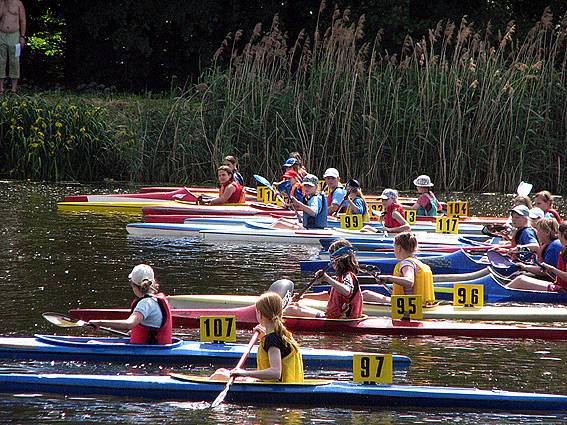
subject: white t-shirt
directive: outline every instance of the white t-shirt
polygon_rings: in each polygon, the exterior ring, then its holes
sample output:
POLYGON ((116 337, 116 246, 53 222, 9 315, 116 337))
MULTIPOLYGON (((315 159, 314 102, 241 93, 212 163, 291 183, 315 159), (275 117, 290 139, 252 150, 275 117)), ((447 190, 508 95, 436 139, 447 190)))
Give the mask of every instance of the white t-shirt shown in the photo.
POLYGON ((163 320, 163 315, 160 307, 156 299, 152 297, 145 297, 138 302, 133 312, 139 312, 144 318, 140 324, 144 326, 155 328, 160 328, 163 320))

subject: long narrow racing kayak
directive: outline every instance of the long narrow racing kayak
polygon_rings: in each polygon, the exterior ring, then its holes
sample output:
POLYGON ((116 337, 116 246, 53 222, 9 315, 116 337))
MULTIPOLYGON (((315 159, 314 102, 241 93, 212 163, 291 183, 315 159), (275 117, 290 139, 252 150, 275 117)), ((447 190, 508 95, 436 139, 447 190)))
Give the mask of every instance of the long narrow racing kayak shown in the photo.
MULTIPOLYGON (((538 412, 567 412, 567 396, 560 395, 453 387, 361 384, 351 382, 309 379, 301 384, 292 384, 272 382, 234 382, 226 396, 226 402, 296 405, 313 405, 323 407, 338 407, 353 406, 397 408, 466 408, 477 410, 538 412)), ((69 395, 99 395, 198 401, 212 401, 226 387, 226 382, 209 380, 205 377, 175 374, 168 376, 94 375, 49 374, 0 374, 0 391, 4 393, 51 393, 69 395)))
POLYGON ((257 203, 243 204, 207 205, 198 205, 182 202, 168 202, 145 207, 142 210, 144 215, 186 215, 213 215, 217 216, 221 215, 225 216, 240 215, 254 216, 255 215, 274 215, 284 217, 296 217, 295 212, 278 206, 257 203))
MULTIPOLYGON (((162 364, 187 363, 200 363, 220 365, 234 365, 246 350, 246 344, 221 343, 213 343, 181 340, 177 339, 171 344, 161 345, 130 344, 128 339, 122 338, 99 338, 44 335, 35 335, 35 337, 0 337, 0 358, 46 360, 112 361, 117 362, 154 362, 162 364)), ((353 352, 347 351, 305 348, 301 348, 304 365, 311 368, 323 369, 348 368, 352 367, 352 360, 353 352)), ((408 356, 392 355, 394 368, 410 367, 411 361, 408 356)), ((248 358, 248 365, 255 365, 258 346, 254 346, 248 358)))
POLYGON ((183 187, 172 190, 158 192, 146 193, 109 194, 99 195, 69 195, 64 197, 64 202, 135 202, 146 203, 149 201, 170 201, 181 200, 191 202, 195 202, 198 197, 187 188, 183 187))
MULTIPOLYGON (((435 336, 499 338, 522 338, 560 340, 567 340, 567 328, 519 325, 493 324, 428 320, 418 321, 393 320, 386 317, 371 317, 365 316, 358 319, 342 319, 306 318, 285 316, 285 324, 287 328, 294 331, 317 332, 335 332, 398 336, 422 336, 426 335, 435 336)), ((198 328, 201 316, 235 316, 238 328, 251 329, 257 325, 256 312, 254 304, 245 307, 233 308, 203 309, 177 309, 172 311, 173 324, 177 327, 187 327, 198 328)), ((72 318, 85 320, 102 319, 126 319, 130 313, 130 309, 75 309, 69 311, 72 318)))

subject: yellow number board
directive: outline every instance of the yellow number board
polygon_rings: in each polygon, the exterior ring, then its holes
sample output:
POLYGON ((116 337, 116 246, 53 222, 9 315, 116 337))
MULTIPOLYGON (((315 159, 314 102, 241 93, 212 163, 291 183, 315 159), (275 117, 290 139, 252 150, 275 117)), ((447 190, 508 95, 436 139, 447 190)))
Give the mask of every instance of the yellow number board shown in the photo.
POLYGON ((268 189, 264 186, 257 186, 256 189, 256 194, 257 194, 256 198, 258 202, 263 202, 264 200, 264 192, 268 189))
POLYGON ((353 381, 358 383, 369 384, 371 383, 392 384, 392 354, 370 354, 358 353, 353 355, 353 381))
POLYGON ((355 230, 360 230, 363 226, 363 219, 361 214, 341 214, 340 217, 340 225, 342 229, 355 230))
POLYGON ((468 284, 455 284, 453 290, 453 306, 482 307, 484 303, 484 285, 468 284))
POLYGON ((236 316, 200 316, 200 342, 236 342, 236 316))
POLYGON ((369 211, 371 219, 378 219, 378 216, 375 215, 375 213, 383 213, 384 209, 382 202, 378 201, 368 201, 367 204, 369 211))
POLYGON ((445 233, 458 234, 458 217, 437 217, 436 222, 436 233, 445 233))
POLYGON ((422 306, 422 296, 406 295, 396 295, 391 297, 391 311, 392 319, 396 320, 403 319, 405 320, 410 319, 420 319, 423 317, 422 306))
POLYGON ((451 202, 447 202, 447 215, 450 216, 468 216, 469 214, 468 202, 458 201, 455 201, 451 202))
POLYGON ((417 212, 416 210, 404 210, 404 215, 407 222, 411 225, 415 224, 416 220, 417 212))

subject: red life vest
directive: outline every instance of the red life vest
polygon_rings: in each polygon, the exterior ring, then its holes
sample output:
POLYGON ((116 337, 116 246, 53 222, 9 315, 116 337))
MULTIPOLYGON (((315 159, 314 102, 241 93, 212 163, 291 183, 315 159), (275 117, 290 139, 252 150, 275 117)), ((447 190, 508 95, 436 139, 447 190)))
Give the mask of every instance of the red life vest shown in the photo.
POLYGON ((292 183, 301 182, 303 181, 303 180, 301 176, 297 171, 292 168, 288 168, 290 169, 286 170, 281 179, 282 180, 288 180, 295 179, 295 182, 292 183))
MULTIPOLYGON (((355 274, 351 272, 347 273, 353 278, 354 286, 351 296, 346 296, 342 295, 334 288, 331 289, 328 303, 325 314, 327 318, 335 319, 344 318, 358 318, 362 316, 363 299, 359 284, 355 274)), ((344 276, 337 276, 336 280, 343 283, 344 279, 344 276)))
POLYGON ((545 209, 544 213, 548 213, 552 214, 555 219, 556 219, 558 223, 561 223, 561 218, 559 214, 555 209, 551 208, 546 210, 545 209))
POLYGON ((398 227, 403 225, 405 223, 399 221, 392 217, 393 211, 398 211, 403 217, 404 211, 403 207, 400 204, 394 203, 387 208, 383 218, 383 223, 385 227, 389 228, 393 228, 398 227))
MULTIPOLYGON (((130 343, 135 344, 158 344, 160 345, 172 343, 172 322, 171 309, 168 301, 163 293, 159 293, 150 296, 157 300, 163 315, 162 324, 160 328, 152 328, 144 326, 140 324, 133 328, 130 335, 130 343)), ((136 306, 144 297, 133 300, 131 308, 131 312, 133 312, 136 306)))
MULTIPOLYGON (((567 252, 567 248, 563 248, 559 253, 557 270, 566 272, 567 270, 567 264, 566 260, 567 252)), ((562 287, 563 288, 567 291, 567 280, 561 279, 558 275, 556 278, 555 284, 562 287)))
POLYGON ((231 185, 235 187, 235 190, 226 202, 227 203, 245 203, 245 193, 243 189, 243 186, 237 183, 233 179, 226 184, 227 185, 222 185, 219 189, 219 196, 222 196, 225 191, 227 187, 231 185))

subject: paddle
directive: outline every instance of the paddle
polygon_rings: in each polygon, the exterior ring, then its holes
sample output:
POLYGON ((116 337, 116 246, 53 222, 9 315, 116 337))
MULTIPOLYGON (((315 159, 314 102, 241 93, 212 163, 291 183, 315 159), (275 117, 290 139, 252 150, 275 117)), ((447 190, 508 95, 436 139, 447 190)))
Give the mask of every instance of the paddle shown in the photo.
POLYGON ((522 196, 528 196, 532 189, 533 185, 525 182, 523 181, 521 181, 518 186, 516 191, 517 195, 522 196))
POLYGON ((82 320, 76 320, 64 315, 58 313, 50 312, 46 312, 41 315, 51 323, 57 326, 65 328, 76 327, 90 327, 94 329, 100 330, 117 335, 125 337, 131 337, 128 333, 121 332, 108 327, 98 326, 82 320))
POLYGON ((270 189, 275 195, 278 200, 284 205, 286 205, 285 201, 280 194, 280 192, 265 178, 259 175, 253 175, 256 181, 270 189))
MULTIPOLYGON (((272 283, 268 291, 278 293, 282 298, 282 310, 284 310, 290 303, 294 288, 294 284, 291 280, 285 279, 281 279, 272 283)), ((235 379, 235 376, 230 376, 225 387, 212 403, 211 402, 210 408, 215 408, 223 402, 231 386, 235 379)), ((241 368, 246 360, 259 335, 259 331, 255 331, 244 352, 238 362, 235 368, 241 368)))
POLYGON ((360 268, 370 274, 378 284, 382 285, 391 296, 392 292, 392 291, 390 287, 388 287, 386 283, 380 277, 381 271, 379 267, 372 265, 369 265, 365 266, 361 266, 360 268))

